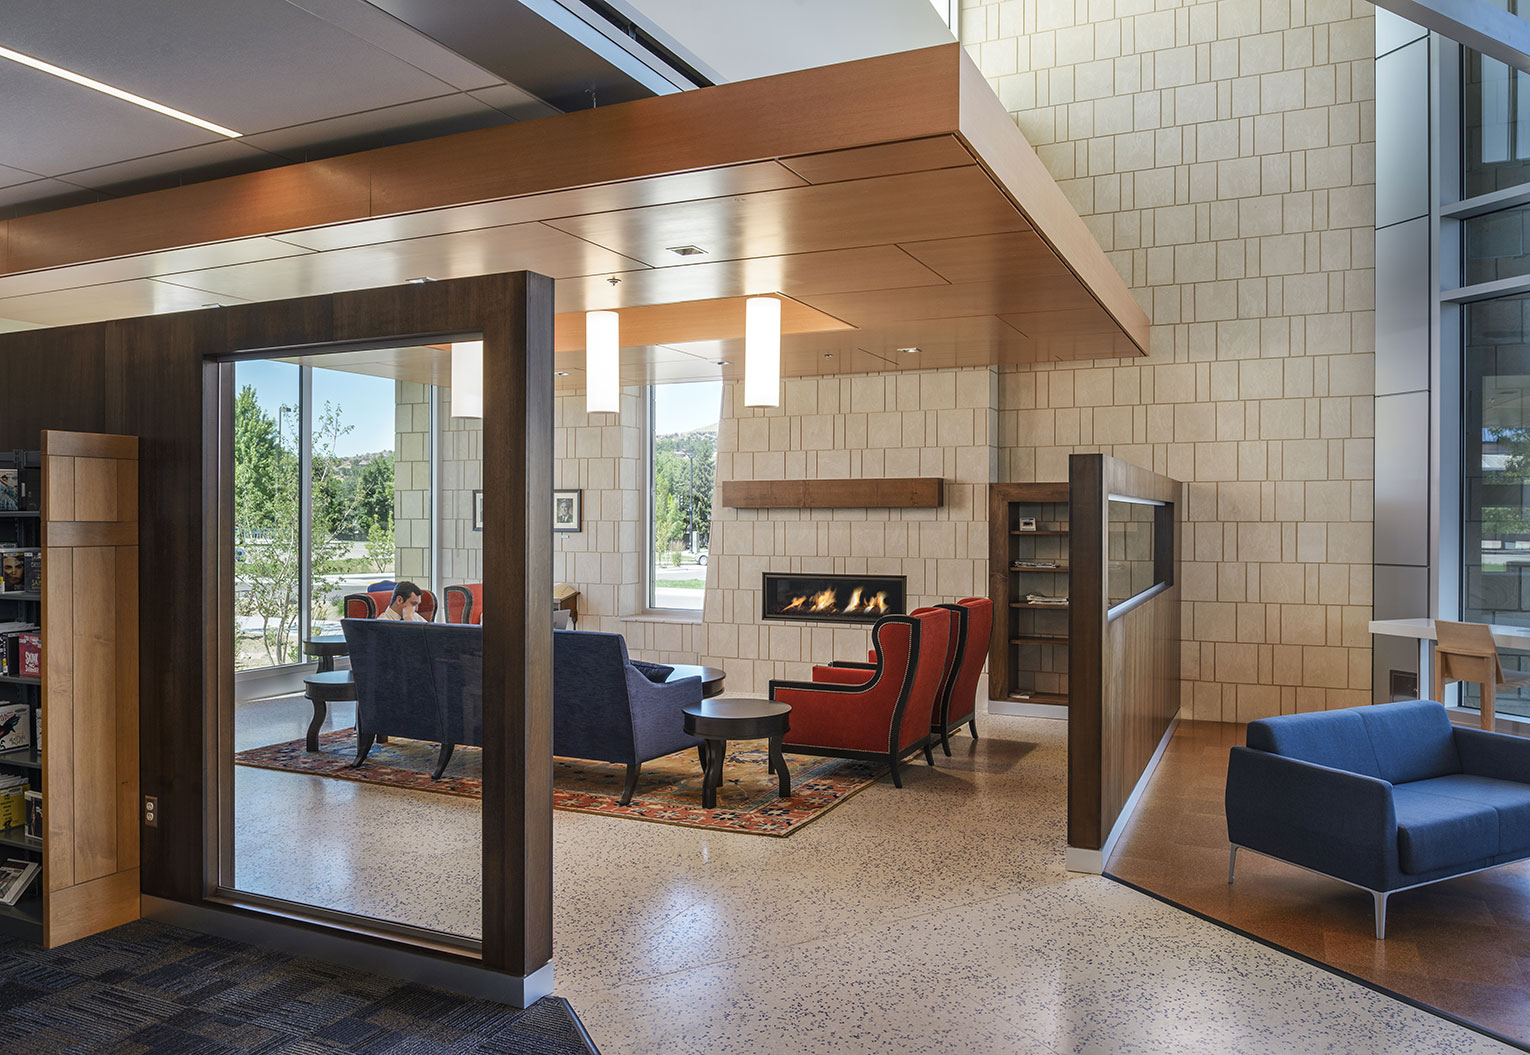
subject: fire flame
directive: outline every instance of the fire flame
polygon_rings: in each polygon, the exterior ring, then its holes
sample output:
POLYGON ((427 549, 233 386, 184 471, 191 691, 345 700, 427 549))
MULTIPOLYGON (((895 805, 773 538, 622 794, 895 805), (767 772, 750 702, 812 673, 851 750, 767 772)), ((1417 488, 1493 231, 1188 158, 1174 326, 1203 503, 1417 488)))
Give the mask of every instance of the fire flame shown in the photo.
POLYGON ((856 587, 853 591, 846 606, 845 611, 847 613, 855 612, 861 606, 861 598, 863 591, 863 587, 856 587))
POLYGON ((790 604, 783 608, 783 612, 787 612, 801 609, 807 600, 806 596, 799 596, 793 598, 790 604))
POLYGON ((832 589, 824 589, 813 596, 813 601, 810 611, 817 612, 833 608, 836 600, 836 591, 832 589))
POLYGON ((794 596, 791 601, 780 609, 781 613, 793 612, 851 614, 857 613, 870 614, 884 614, 890 611, 886 591, 879 591, 873 596, 866 596, 866 587, 855 587, 843 609, 838 607, 836 590, 827 588, 811 595, 794 596))

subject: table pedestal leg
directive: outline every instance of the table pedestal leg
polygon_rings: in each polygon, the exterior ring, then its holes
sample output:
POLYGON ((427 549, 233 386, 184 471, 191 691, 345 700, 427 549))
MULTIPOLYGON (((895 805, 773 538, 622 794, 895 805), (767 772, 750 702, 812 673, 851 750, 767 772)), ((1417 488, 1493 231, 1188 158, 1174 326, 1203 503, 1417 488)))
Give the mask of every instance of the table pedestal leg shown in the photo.
POLYGON ((782 748, 782 736, 769 737, 769 755, 773 769, 778 778, 778 795, 782 798, 789 798, 791 793, 791 784, 789 771, 784 759, 782 748))
POLYGON ((335 670, 334 660, 333 656, 326 654, 319 657, 317 668, 317 673, 329 672, 335 670))
POLYGON ((716 799, 721 780, 723 759, 726 752, 726 741, 708 738, 706 742, 706 764, 703 787, 703 808, 712 809, 716 807, 716 799))
POLYGON ((313 711, 313 716, 306 733, 306 752, 313 753, 318 753, 318 734, 327 714, 327 706, 324 701, 317 699, 312 699, 313 711))

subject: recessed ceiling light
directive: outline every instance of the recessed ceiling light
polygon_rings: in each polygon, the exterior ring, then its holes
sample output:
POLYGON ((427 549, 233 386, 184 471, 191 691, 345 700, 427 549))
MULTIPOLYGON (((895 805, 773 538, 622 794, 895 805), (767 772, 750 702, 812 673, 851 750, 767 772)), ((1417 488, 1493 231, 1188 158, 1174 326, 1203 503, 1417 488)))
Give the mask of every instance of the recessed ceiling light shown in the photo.
POLYGON ((715 365, 722 367, 730 366, 732 362, 725 360, 719 360, 715 362, 715 365))
POLYGON ((434 277, 428 276, 421 276, 407 279, 406 282, 409 284, 423 284, 435 281, 434 277))
POLYGON ((898 352, 906 354, 916 354, 920 352, 920 348, 916 347, 903 347, 897 349, 898 352))
POLYGON ((692 245, 684 245, 680 246, 667 247, 667 251, 671 252, 684 257, 699 255, 705 255, 706 251, 698 246, 692 245))
POLYGON ((38 70, 221 135, 231 138, 240 138, 243 134, 184 112, 24 54, 4 47, 0 47, 0 58, 5 58, 38 70))
POLYGON ((824 359, 832 359, 834 354, 830 353, 825 353, 823 356, 824 359))
POLYGON ((555 376, 562 377, 570 376, 568 371, 555 371, 555 376))

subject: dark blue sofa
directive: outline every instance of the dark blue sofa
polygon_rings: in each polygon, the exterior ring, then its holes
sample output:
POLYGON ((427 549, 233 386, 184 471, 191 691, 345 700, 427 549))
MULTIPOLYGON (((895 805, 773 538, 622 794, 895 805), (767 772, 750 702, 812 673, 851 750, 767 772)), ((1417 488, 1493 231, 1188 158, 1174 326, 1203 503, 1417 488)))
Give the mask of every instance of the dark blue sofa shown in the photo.
POLYGON ((1530 857, 1530 740, 1451 725, 1442 705, 1427 700, 1284 716, 1250 722, 1245 746, 1231 750, 1225 801, 1230 843, 1229 884, 1233 881, 1237 850, 1245 847, 1371 891, 1374 901, 1376 939, 1384 940, 1387 897, 1396 892, 1530 857))
POLYGON ((621 805, 628 805, 636 787, 642 763, 691 747, 700 747, 702 741, 684 733, 682 708, 702 701, 702 684, 699 676, 665 682, 673 668, 650 664, 634 664, 629 658, 624 638, 616 634, 572 630, 554 632, 553 706, 555 755, 624 764, 627 768, 621 805))

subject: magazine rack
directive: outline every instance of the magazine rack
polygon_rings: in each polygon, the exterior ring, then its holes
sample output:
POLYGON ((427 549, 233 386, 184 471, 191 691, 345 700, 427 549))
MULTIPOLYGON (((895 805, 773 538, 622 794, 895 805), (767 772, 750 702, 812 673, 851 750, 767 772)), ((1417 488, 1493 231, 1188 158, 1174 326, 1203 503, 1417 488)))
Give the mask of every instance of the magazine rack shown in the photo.
MULTIPOLYGON (((28 719, 23 737, 18 721, 9 735, 26 743, 0 752, 0 779, 23 774, 31 791, 41 792, 42 836, 28 836, 24 822, 0 827, 0 860, 36 861, 42 868, 14 906, 0 902, 0 932, 54 947, 139 917, 138 716, 138 442, 132 437, 45 430, 39 450, 0 452, 0 506, 11 504, 4 485, 16 482, 20 509, 0 509, 0 552, 41 559, 25 569, 24 589, 0 589, 0 621, 38 624, 41 647, 0 634, 0 708, 25 705, 28 719), (30 651, 30 664, 22 669, 23 646, 30 651)), ((0 585, 12 585, 0 569, 0 585)))

